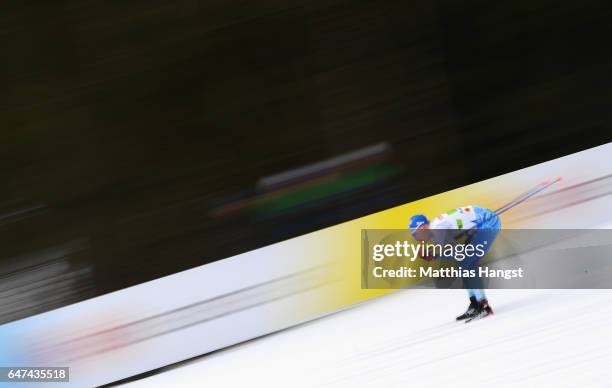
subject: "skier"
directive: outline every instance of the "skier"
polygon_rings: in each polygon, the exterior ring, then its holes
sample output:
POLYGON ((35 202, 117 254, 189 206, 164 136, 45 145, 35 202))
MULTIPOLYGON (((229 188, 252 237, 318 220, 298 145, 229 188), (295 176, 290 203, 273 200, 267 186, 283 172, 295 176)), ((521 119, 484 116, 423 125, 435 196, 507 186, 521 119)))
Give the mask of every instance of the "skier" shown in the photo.
MULTIPOLYGON (((425 242, 430 241, 440 244, 456 243, 457 239, 466 238, 463 244, 470 244, 474 245, 483 244, 484 248, 484 254, 480 256, 473 255, 461 261, 461 267, 470 270, 475 269, 475 273, 478 274, 478 262, 490 249, 501 228, 501 222, 498 215, 492 210, 476 206, 465 206, 448 211, 438 216, 430 222, 425 215, 418 214, 411 217, 409 227, 412 235, 416 240, 425 242)), ((486 317, 493 314, 485 294, 482 279, 478 276, 471 278, 463 278, 464 287, 468 290, 470 303, 466 312, 455 319, 459 320, 471 320, 486 317)), ((421 257, 426 260, 439 259, 453 259, 448 257, 421 257)))

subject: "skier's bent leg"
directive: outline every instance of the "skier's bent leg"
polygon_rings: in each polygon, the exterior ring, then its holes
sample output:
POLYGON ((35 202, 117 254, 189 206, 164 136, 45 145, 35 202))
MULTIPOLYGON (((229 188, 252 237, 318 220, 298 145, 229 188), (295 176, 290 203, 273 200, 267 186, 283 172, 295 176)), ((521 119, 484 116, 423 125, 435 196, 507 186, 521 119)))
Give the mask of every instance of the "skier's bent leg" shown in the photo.
POLYGON ((486 297, 485 290, 483 289, 468 289, 468 292, 471 298, 472 296, 478 301, 480 301, 487 298, 486 297))

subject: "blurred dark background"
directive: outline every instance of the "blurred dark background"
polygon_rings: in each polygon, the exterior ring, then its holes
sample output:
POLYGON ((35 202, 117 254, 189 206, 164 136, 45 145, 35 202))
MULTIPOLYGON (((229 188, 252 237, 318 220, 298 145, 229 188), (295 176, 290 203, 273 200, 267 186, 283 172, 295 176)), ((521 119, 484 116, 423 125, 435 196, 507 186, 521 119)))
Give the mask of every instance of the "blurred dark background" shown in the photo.
POLYGON ((120 2, 98 1, 5 1, 0 7, 0 267, 0 324, 240 253, 393 206, 611 141, 612 55, 608 41, 612 33, 612 4, 598 1, 562 2, 546 0, 519 0, 502 4, 486 1, 375 1, 337 0, 285 1, 189 0, 120 2))

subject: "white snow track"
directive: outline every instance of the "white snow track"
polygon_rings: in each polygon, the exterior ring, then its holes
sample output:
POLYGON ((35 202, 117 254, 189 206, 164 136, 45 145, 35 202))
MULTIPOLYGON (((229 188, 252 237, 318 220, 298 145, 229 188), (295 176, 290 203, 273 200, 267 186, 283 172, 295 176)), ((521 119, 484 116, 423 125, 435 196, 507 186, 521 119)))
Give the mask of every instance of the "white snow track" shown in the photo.
POLYGON ((464 290, 411 290, 402 291, 307 324, 212 354, 154 376, 127 385, 132 388, 173 386, 190 387, 411 387, 466 386, 580 387, 612 385, 612 290, 489 290, 488 296, 495 311, 494 316, 467 324, 453 320, 468 305, 464 290))

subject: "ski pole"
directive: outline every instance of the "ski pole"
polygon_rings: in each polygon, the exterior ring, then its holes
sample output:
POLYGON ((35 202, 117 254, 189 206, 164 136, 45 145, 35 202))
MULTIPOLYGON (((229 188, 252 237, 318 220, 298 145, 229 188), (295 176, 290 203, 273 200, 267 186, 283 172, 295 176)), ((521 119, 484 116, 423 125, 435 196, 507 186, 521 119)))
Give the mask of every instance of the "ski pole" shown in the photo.
POLYGON ((545 181, 541 183, 531 190, 523 194, 496 210, 495 211, 496 214, 499 215, 514 207, 530 198, 549 187, 558 182, 563 178, 559 177, 551 181, 545 181))
POLYGON ((505 204, 494 211, 496 213, 522 199, 527 197, 528 196, 533 192, 534 192, 540 188, 543 187, 546 182, 542 182, 540 183, 534 187, 526 191, 505 204))

